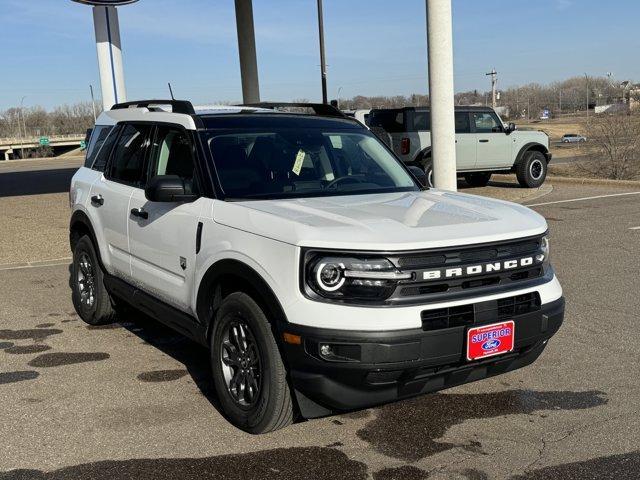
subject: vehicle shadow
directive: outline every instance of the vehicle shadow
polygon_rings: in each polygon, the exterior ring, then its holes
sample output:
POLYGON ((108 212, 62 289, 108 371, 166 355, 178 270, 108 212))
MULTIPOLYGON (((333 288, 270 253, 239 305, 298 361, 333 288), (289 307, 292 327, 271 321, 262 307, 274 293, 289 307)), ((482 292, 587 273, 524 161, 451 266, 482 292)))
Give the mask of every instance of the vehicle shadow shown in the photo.
POLYGON ((58 169, 48 169, 27 171, 9 172, 0 172, 0 198, 5 197, 46 194, 68 192, 70 187, 71 180, 78 168, 60 168, 58 169))
MULTIPOLYGON (((523 188, 515 179, 512 181, 490 181, 487 186, 490 187, 506 188, 511 189, 521 189, 523 188)), ((475 187, 470 185, 464 180, 459 180, 457 185, 459 190, 471 190, 479 188, 486 188, 484 187, 475 187)))

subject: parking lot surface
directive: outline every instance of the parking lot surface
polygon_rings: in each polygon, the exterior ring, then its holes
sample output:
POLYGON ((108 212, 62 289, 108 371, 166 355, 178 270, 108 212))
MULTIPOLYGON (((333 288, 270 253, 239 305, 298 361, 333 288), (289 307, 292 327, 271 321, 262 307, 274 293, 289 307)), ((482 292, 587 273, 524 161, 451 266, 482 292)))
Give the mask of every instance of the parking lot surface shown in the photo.
MULTIPOLYGON (((207 366, 207 351, 139 314, 130 313, 117 324, 98 328, 86 326, 73 312, 69 287, 68 249, 53 252, 42 245, 19 262, 3 256, 0 284, 0 480, 127 479, 368 479, 637 479, 640 475, 640 366, 638 322, 640 307, 640 228, 640 196, 632 187, 561 185, 541 197, 524 200, 547 218, 551 232, 553 262, 565 290, 567 307, 564 325, 537 362, 530 367, 485 381, 368 410, 298 423, 284 430, 255 437, 231 427, 219 413, 207 366), (55 258, 62 255, 55 265, 38 265, 38 260, 55 258)), ((1 197, 2 215, 9 200, 16 209, 22 198, 32 198, 41 218, 53 217, 47 209, 58 209, 46 196, 61 193, 25 193, 27 187, 15 184, 14 191, 1 197)), ((49 228, 66 232, 67 217, 62 225, 54 218, 49 228)), ((7 185, 0 170, 1 192, 7 185)))

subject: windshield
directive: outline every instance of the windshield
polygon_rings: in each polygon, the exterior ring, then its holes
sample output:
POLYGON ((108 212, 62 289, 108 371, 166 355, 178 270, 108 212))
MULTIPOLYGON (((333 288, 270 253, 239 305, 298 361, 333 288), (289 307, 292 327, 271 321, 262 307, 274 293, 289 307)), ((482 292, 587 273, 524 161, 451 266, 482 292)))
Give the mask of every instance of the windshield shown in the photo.
POLYGON ((319 129, 270 128, 266 131, 260 130, 206 132, 208 145, 211 150, 221 186, 226 196, 235 199, 258 199, 360 194, 420 190, 413 179, 393 155, 371 133, 351 130, 339 131, 324 131, 319 129))

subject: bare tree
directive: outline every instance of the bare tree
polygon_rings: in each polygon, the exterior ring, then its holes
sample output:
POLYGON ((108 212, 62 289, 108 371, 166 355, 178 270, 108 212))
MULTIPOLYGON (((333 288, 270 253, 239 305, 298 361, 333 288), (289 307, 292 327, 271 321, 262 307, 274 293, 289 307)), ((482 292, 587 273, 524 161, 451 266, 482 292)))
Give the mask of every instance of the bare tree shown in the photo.
POLYGON ((583 163, 578 164, 580 169, 593 176, 619 180, 628 179, 634 179, 640 177, 640 128, 640 114, 616 114, 612 115, 600 115, 589 120, 583 127, 588 140, 584 147, 584 153, 588 156, 589 160, 583 163))

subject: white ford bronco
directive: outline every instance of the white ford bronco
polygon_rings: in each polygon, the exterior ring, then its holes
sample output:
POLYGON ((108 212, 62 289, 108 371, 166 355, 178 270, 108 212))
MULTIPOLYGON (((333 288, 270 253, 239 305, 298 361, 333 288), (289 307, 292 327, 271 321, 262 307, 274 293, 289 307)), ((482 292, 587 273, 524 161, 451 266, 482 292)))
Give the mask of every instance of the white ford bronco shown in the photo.
POLYGON ((328 105, 303 105, 315 114, 289 113, 271 103, 216 110, 194 108, 190 102, 154 100, 119 104, 100 115, 90 138, 85 165, 74 175, 70 191, 73 302, 82 319, 92 325, 115 321, 123 304, 152 317, 210 349, 213 383, 223 413, 236 427, 258 434, 286 426, 296 417, 311 418, 385 403, 504 373, 533 363, 559 328, 565 311, 562 290, 549 261, 548 227, 542 216, 518 204, 423 187, 404 164, 367 128, 328 105))
MULTIPOLYGON (((548 164, 553 156, 549 151, 549 137, 543 131, 525 130, 517 130, 514 124, 505 125, 493 109, 487 107, 461 106, 455 109, 456 148, 457 170, 471 186, 487 186, 493 173, 515 173, 520 184, 525 187, 536 188, 543 184, 546 177, 548 164)), ((396 154, 405 164, 416 166, 424 170, 431 186, 433 166, 431 157, 430 112, 429 107, 407 107, 396 109, 375 109, 371 111, 368 118, 369 126, 396 154)))

